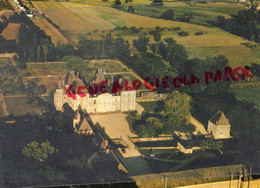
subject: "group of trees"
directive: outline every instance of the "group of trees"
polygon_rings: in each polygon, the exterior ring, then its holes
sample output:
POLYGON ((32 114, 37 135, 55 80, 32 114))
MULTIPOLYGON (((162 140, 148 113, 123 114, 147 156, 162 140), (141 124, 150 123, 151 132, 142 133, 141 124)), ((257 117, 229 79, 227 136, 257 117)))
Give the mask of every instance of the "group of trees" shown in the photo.
POLYGON ((127 118, 132 127, 135 131, 140 137, 152 137, 157 136, 161 134, 172 134, 174 130, 191 133, 195 130, 194 126, 190 125, 189 122, 190 113, 191 105, 191 97, 184 93, 178 91, 174 91, 171 93, 167 94, 162 107, 159 111, 152 113, 144 113, 141 115, 136 114, 136 112, 131 112, 127 118))
POLYGON ((29 158, 31 158, 41 162, 43 162, 49 157, 56 152, 58 152, 58 150, 53 147, 49 141, 45 141, 40 144, 41 143, 33 141, 29 143, 23 148, 22 153, 29 158))
POLYGON ((19 38, 18 42, 11 40, 8 41, 1 36, 0 37, 0 53, 11 52, 16 52, 19 56, 19 61, 27 62, 28 61, 47 61, 60 60, 66 55, 74 55, 75 51, 73 45, 69 44, 60 44, 58 43, 56 47, 52 42, 50 36, 47 36, 46 33, 37 26, 28 18, 24 12, 19 13, 15 12, 7 19, 4 15, 1 17, 3 21, 0 21, 0 33, 6 28, 9 23, 15 23, 20 24, 19 33, 19 38))
POLYGON ((236 35, 241 36, 249 40, 253 40, 257 42, 260 42, 260 40, 258 36, 259 34, 259 30, 256 26, 260 24, 260 11, 257 11, 255 7, 253 5, 250 9, 246 10, 240 10, 237 15, 232 15, 232 19, 226 19, 222 16, 217 16, 217 18, 214 24, 214 25, 219 27, 224 30, 228 31, 236 35))
POLYGON ((88 39, 84 36, 80 36, 79 38, 79 42, 77 46, 79 50, 79 56, 83 58, 84 59, 98 59, 105 58, 118 59, 122 60, 126 57, 129 57, 131 53, 130 49, 130 45, 128 41, 120 37, 118 38, 113 38, 110 32, 105 37, 100 40, 88 39))
POLYGON ((40 96, 46 92, 46 87, 43 85, 38 85, 39 79, 35 78, 36 79, 31 79, 31 80, 26 82, 25 87, 26 87, 27 99, 26 97, 27 101, 28 104, 32 104, 32 103, 39 106, 44 106, 45 104, 44 100, 40 96))

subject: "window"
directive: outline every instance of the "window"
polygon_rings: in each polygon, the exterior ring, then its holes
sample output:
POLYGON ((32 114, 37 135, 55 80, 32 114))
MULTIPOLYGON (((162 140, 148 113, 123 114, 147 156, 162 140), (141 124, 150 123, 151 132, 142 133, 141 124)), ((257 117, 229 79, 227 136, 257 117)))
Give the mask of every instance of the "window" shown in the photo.
POLYGON ((126 99, 128 98, 125 98, 125 102, 126 104, 128 100, 126 99))
POLYGON ((96 104, 96 100, 94 100, 94 104, 96 104))

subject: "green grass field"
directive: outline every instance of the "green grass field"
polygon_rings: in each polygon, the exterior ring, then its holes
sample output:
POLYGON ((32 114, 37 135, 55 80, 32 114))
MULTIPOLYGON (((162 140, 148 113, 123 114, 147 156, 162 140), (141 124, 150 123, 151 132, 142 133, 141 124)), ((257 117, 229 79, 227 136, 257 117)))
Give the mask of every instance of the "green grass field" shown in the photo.
POLYGON ((237 98, 246 100, 247 101, 251 103, 254 103, 257 108, 260 109, 260 97, 259 92, 260 94, 260 88, 233 88, 232 90, 236 95, 237 98))
POLYGON ((27 114, 25 113, 38 114, 41 112, 41 109, 32 104, 27 104, 26 102, 26 98, 24 97, 20 97, 22 98, 6 98, 6 101, 8 109, 9 114, 13 114, 15 116, 21 116, 27 114))
MULTIPOLYGON (((207 22, 210 21, 214 21, 218 15, 224 16, 226 18, 231 18, 232 13, 233 14, 237 14, 238 11, 244 9, 244 5, 238 4, 239 3, 234 4, 219 2, 213 3, 215 2, 209 2, 205 4, 200 3, 196 3, 196 6, 192 6, 184 2, 165 2, 163 6, 138 5, 133 5, 135 13, 136 14, 151 17, 159 18, 166 10, 171 9, 173 10, 174 14, 174 20, 175 20, 180 17, 185 13, 192 14, 193 18, 193 23, 203 25, 209 26, 211 25, 207 22)), ((122 9, 126 11, 128 7, 129 6, 122 6, 122 9)))
POLYGON ((66 74, 68 70, 67 69, 67 65, 65 64, 28 64, 26 70, 23 72, 28 73, 30 73, 32 77, 33 76, 45 76, 49 74, 54 75, 58 75, 59 73, 64 74, 66 74))

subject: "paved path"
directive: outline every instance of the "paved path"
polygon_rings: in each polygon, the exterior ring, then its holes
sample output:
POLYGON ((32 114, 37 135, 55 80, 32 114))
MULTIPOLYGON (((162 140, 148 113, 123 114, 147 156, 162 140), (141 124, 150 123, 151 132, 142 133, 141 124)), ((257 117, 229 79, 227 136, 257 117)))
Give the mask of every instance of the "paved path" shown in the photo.
POLYGON ((153 173, 152 169, 149 166, 146 162, 141 156, 141 153, 136 149, 134 144, 133 143, 129 138, 130 137, 134 137, 138 136, 130 131, 128 123, 126 119, 127 114, 119 113, 114 113, 112 114, 91 114, 90 116, 94 124, 98 122, 101 126, 105 128, 105 131, 108 136, 112 139, 116 138, 120 138, 124 140, 124 141, 129 147, 125 149, 126 153, 122 153, 121 149, 118 149, 115 153, 117 156, 128 170, 131 174, 135 175, 148 174, 153 173))
POLYGON ((192 133, 196 135, 198 134, 198 130, 201 134, 208 134, 203 124, 201 123, 196 119, 192 116, 190 118, 190 123, 195 126, 196 130, 192 133))
MULTIPOLYGON (((27 97, 27 95, 23 94, 17 95, 19 94, 15 95, 8 95, 4 98, 20 98, 27 97)), ((48 94, 43 94, 39 96, 44 97, 49 96, 49 94, 48 94)))
MULTIPOLYGON (((28 79, 41 78, 58 78, 59 76, 60 75, 55 75, 47 76, 49 75, 45 76, 30 76, 24 77, 24 79, 28 79)), ((66 75, 61 75, 61 77, 66 77, 66 75)))
POLYGON ((29 65, 40 65, 53 64, 65 64, 68 62, 30 62, 26 64, 29 65))

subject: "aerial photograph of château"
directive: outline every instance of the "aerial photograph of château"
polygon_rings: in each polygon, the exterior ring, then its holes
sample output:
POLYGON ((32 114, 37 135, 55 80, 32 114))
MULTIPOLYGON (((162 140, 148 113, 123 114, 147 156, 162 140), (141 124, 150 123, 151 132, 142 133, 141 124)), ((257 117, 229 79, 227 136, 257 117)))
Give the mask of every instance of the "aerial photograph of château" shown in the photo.
POLYGON ((260 0, 70 0, 0 0, 0 188, 29 187, 94 187, 169 188, 176 187, 199 188, 260 188, 260 31, 260 0))

